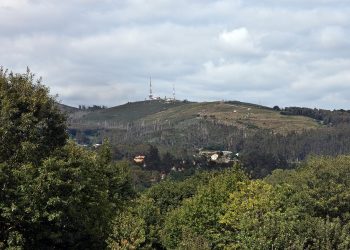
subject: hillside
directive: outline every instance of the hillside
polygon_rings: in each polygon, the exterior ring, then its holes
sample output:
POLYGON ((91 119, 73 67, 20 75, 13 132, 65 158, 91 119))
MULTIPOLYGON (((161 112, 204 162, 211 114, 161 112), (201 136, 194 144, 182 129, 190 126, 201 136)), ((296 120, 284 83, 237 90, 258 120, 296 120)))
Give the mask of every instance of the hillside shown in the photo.
POLYGON ((269 129, 277 133, 287 133, 293 131, 299 131, 321 127, 316 121, 310 118, 301 116, 288 116, 282 115, 278 112, 269 108, 252 104, 235 102, 209 102, 197 103, 183 102, 167 103, 163 101, 144 101, 140 102, 129 103, 119 106, 92 112, 87 112, 82 115, 77 116, 71 115, 71 128, 78 128, 82 127, 87 128, 119 128, 131 123, 134 125, 141 123, 143 127, 148 125, 177 126, 185 127, 197 123, 204 120, 211 123, 235 127, 239 129, 269 129))
POLYGON ((185 107, 177 107, 150 115, 145 118, 145 122, 158 121, 166 121, 174 123, 185 123, 194 120, 205 120, 224 125, 236 127, 240 129, 270 129, 278 133, 285 133, 293 131, 301 131, 307 129, 319 128, 319 124, 312 119, 306 117, 296 116, 284 116, 280 114, 280 112, 264 107, 247 104, 233 104, 221 102, 209 102, 207 103, 195 103, 189 104, 185 107))
POLYGON ((115 149, 114 157, 120 159, 125 158, 129 159, 138 154, 143 154, 148 152, 150 145, 156 146, 160 154, 164 156, 167 152, 181 159, 192 159, 201 148, 212 150, 225 150, 233 152, 238 152, 243 163, 254 176, 265 176, 272 170, 279 167, 292 167, 310 154, 325 155, 336 155, 350 153, 350 125, 349 127, 350 113, 343 111, 331 111, 302 108, 286 108, 281 111, 258 105, 234 101, 226 102, 204 102, 200 103, 186 102, 167 103, 163 101, 145 101, 141 102, 129 103, 112 108, 93 111, 79 111, 70 114, 70 134, 79 144, 88 144, 101 143, 104 138, 108 138, 115 149))
POLYGON ((260 131, 269 131, 269 133, 285 135, 291 132, 300 132, 322 128, 320 124, 313 119, 303 116, 283 115, 279 112, 267 107, 247 103, 235 102, 205 102, 199 103, 178 101, 173 103, 169 103, 162 101, 142 101, 122 105, 110 108, 93 111, 79 111, 70 114, 70 131, 72 135, 78 142, 83 144, 100 143, 104 137, 108 137, 113 145, 137 145, 150 143, 158 146, 162 152, 170 151, 176 153, 183 151, 193 152, 196 148, 238 149, 244 140, 260 131))
POLYGON ((130 102, 126 104, 106 109, 99 110, 92 112, 87 113, 82 119, 82 121, 91 122, 105 122, 103 121, 112 122, 131 122, 145 118, 148 116, 170 109, 177 107, 181 107, 189 103, 187 102, 173 102, 169 103, 161 101, 143 101, 139 102, 130 102))

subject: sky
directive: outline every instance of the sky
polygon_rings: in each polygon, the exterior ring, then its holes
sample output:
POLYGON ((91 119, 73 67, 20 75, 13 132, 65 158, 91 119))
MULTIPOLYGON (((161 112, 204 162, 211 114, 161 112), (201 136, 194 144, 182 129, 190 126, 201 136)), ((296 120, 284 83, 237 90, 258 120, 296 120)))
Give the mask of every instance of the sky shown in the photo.
POLYGON ((52 95, 58 94, 58 98, 62 103, 74 106, 82 104, 115 106, 130 101, 143 101, 149 95, 149 77, 152 76, 153 93, 159 97, 171 96, 174 84, 177 99, 195 101, 236 100, 270 106, 300 106, 333 109, 350 109, 350 0, 148 0, 0 0, 0 65, 16 73, 25 73, 27 65, 37 76, 43 77, 43 83, 49 87, 52 95))

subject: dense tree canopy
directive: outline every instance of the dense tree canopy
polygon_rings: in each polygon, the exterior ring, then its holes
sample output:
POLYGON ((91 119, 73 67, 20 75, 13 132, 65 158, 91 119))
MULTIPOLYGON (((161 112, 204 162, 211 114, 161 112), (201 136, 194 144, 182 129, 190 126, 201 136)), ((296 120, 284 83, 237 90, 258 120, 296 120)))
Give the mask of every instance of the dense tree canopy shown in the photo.
POLYGON ((109 246, 117 250, 121 247, 130 248, 203 249, 333 249, 349 249, 350 245, 349 200, 349 188, 350 156, 340 156, 335 158, 327 157, 315 157, 311 158, 296 170, 280 170, 276 171, 266 179, 252 180, 237 167, 217 172, 205 172, 180 182, 166 181, 154 186, 141 195, 123 214, 119 214, 114 221, 114 228, 109 240, 109 246), (196 176, 202 176, 198 180, 196 176))
POLYGON ((193 244, 198 241, 206 244, 215 249, 221 249, 226 247, 230 249, 349 249, 350 245, 349 200, 349 191, 350 156, 340 156, 335 158, 325 157, 312 158, 307 161, 304 166, 296 170, 281 170, 274 173, 265 180, 249 180, 245 178, 228 178, 231 174, 224 173, 220 178, 214 179, 196 193, 192 198, 185 200, 181 206, 170 212, 164 224, 163 234, 163 244, 171 249, 182 246, 185 239, 193 244), (188 234, 192 236, 190 241, 188 234))
POLYGON ((41 84, 41 80, 35 80, 34 75, 29 70, 24 74, 17 74, 9 73, 1 68, 0 71, 0 162, 21 163, 25 162, 38 163, 55 149, 64 145, 67 139, 65 117, 58 109, 54 98, 49 96, 48 89, 41 84))
POLYGON ((0 75, 0 233, 0 248, 19 249, 100 249, 106 247, 106 240, 111 227, 111 220, 124 206, 127 201, 133 194, 128 172, 129 167, 127 163, 112 163, 109 146, 107 140, 97 152, 88 151, 67 140, 65 116, 59 112, 55 99, 49 95, 48 89, 35 80, 33 74, 28 71, 24 74, 9 74, 1 68, 0 75))

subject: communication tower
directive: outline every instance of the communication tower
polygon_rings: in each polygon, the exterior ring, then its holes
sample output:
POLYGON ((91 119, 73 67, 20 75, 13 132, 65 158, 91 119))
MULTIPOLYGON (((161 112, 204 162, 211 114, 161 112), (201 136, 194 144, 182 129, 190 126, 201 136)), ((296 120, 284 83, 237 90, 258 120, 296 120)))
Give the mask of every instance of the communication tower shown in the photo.
POLYGON ((152 87, 152 80, 150 76, 150 88, 149 99, 151 100, 155 99, 153 98, 152 87))

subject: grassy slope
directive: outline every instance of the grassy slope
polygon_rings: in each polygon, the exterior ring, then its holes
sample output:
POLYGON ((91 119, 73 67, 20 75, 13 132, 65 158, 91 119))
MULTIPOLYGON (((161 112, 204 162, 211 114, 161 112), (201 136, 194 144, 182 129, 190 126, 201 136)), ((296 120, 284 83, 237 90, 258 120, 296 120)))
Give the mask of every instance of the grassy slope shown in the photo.
POLYGON ((218 102, 186 103, 180 102, 172 103, 168 103, 157 101, 143 101, 141 102, 128 103, 120 106, 88 113, 81 120, 81 122, 128 122, 140 122, 151 123, 155 121, 162 123, 170 123, 180 126, 184 128, 191 124, 195 123, 202 119, 230 126, 234 126, 240 128, 256 129, 260 128, 269 129, 279 133, 286 133, 292 131, 299 131, 307 129, 313 129, 321 126, 311 118, 299 116, 285 116, 280 114, 280 112, 264 107, 252 104, 236 102, 218 102))
POLYGON ((183 107, 177 107, 145 117, 145 121, 160 120, 167 120, 176 123, 193 119, 203 119, 212 120, 222 124, 235 126, 239 128, 261 128, 270 129, 276 132, 283 133, 291 131, 300 131, 306 129, 318 128, 320 125, 312 119, 310 118, 299 116, 286 116, 282 115, 278 112, 267 108, 263 108, 255 105, 243 104, 233 104, 217 102, 213 102, 209 103, 193 103, 183 107))

